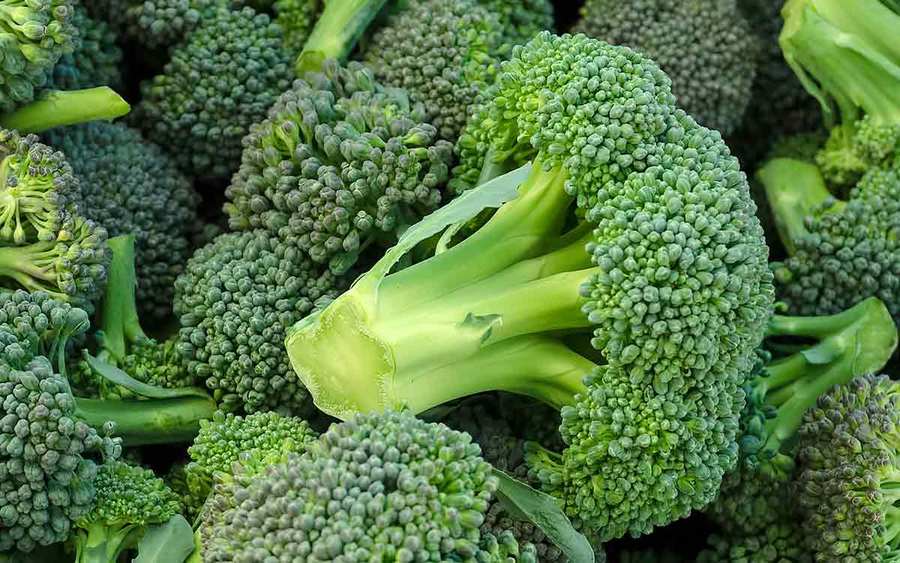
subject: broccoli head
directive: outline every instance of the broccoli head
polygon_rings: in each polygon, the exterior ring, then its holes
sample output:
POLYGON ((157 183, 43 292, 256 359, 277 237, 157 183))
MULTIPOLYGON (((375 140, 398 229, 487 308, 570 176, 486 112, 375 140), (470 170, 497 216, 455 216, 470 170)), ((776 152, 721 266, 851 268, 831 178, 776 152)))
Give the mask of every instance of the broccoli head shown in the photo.
POLYGON ((283 30, 285 48, 294 56, 299 55, 314 26, 321 11, 322 0, 275 0, 273 7, 275 15, 275 21, 283 30))
POLYGON ((286 329, 313 311, 320 300, 334 298, 347 283, 311 261, 293 245, 264 230, 222 234, 207 246, 199 249, 189 261, 183 274, 176 280, 175 311, 181 322, 178 346, 192 375, 206 382, 223 409, 233 411, 278 410, 293 414, 303 414, 311 407, 307 392, 291 370, 284 344, 286 329))
POLYGON ((519 45, 527 43, 539 32, 554 30, 554 9, 551 0, 478 0, 478 2, 499 16, 504 43, 508 45, 519 45))
POLYGON ((466 193, 405 232, 396 246, 329 306, 294 325, 286 340, 291 362, 321 410, 343 419, 362 412, 406 407, 417 413, 459 398, 492 391, 519 393, 539 399, 559 409, 565 450, 556 453, 532 444, 526 454, 532 477, 561 502, 568 514, 605 539, 646 533, 708 504, 717 494, 722 476, 736 464, 738 422, 744 398, 741 388, 749 374, 773 304, 773 292, 764 239, 744 175, 718 133, 700 126, 675 105, 668 78, 650 60, 631 50, 579 35, 558 37, 543 32, 505 62, 476 119, 485 164, 472 183, 486 176, 494 179, 466 193), (448 228, 437 243, 435 255, 397 272, 393 267, 411 248, 448 228), (454 229, 487 209, 500 208, 474 233, 458 241, 454 229), (571 343, 576 336, 592 345, 583 353, 571 343), (498 177, 523 157, 533 162, 498 177))
POLYGON ((139 541, 150 525, 164 523, 181 511, 177 495, 150 470, 119 461, 113 461, 99 466, 95 482, 96 494, 92 509, 76 522, 73 538, 77 563, 106 563, 118 561, 120 555, 139 541))
POLYGON ((76 5, 72 22, 77 32, 73 51, 63 55, 55 66, 49 79, 48 88, 63 90, 71 90, 101 86, 118 87, 123 80, 118 66, 122 60, 122 50, 116 45, 117 36, 105 22, 90 17, 82 6, 76 5))
POLYGON ((422 105, 411 103, 403 91, 383 88, 374 81, 371 71, 356 62, 342 68, 330 61, 320 73, 308 74, 280 97, 265 120, 252 127, 246 140, 241 166, 226 193, 229 200, 225 207, 231 227, 238 230, 265 228, 297 246, 316 263, 327 263, 337 274, 346 271, 357 259, 359 253, 373 242, 388 246, 402 230, 439 206, 452 158, 452 145, 437 139, 436 129, 426 122, 422 105))
POLYGON ((757 39, 734 0, 640 0, 630 1, 608 0, 589 0, 582 9, 582 18, 574 30, 613 44, 629 46, 652 58, 672 79, 674 93, 680 105, 703 125, 728 134, 739 125, 750 100, 756 67, 757 39))
POLYGON ((767 163, 757 174, 766 191, 780 237, 788 253, 788 258, 774 266, 779 295, 792 311, 806 315, 832 314, 849 307, 864 298, 874 296, 885 302, 895 319, 900 319, 900 206, 900 166, 886 169, 871 168, 850 191, 846 201, 838 199, 830 192, 820 171, 814 164, 790 159, 776 159, 767 163))
POLYGON ((199 198, 191 183, 177 168, 170 157, 156 145, 144 140, 138 131, 120 123, 95 122, 87 124, 52 130, 45 137, 51 145, 65 153, 81 186, 82 209, 87 216, 101 225, 113 236, 131 234, 135 235, 138 307, 142 314, 157 319, 166 317, 171 311, 174 282, 192 252, 191 239, 199 223, 197 210, 199 198))
POLYGON ((281 28, 270 21, 268 16, 254 12, 250 7, 237 10, 219 8, 201 23, 186 41, 173 49, 170 60, 161 73, 143 85, 141 102, 132 114, 134 125, 141 127, 147 138, 165 149, 184 172, 194 176, 227 178, 239 167, 242 147, 241 142, 252 124, 262 120, 279 95, 290 87, 292 71, 287 50, 283 47, 281 28))
MULTIPOLYGON (((708 539, 709 547, 698 555, 696 562, 701 563, 812 563, 813 559, 805 545, 804 537, 796 521, 785 521, 770 526, 756 534, 750 535, 726 535, 714 534, 708 539)), ((787 500, 782 497, 781 502, 787 500)))
POLYGON ((412 100, 425 106, 427 119, 436 127, 441 138, 454 142, 467 122, 470 107, 482 89, 493 80, 502 41, 500 21, 494 13, 472 0, 430 0, 423 2, 417 2, 391 16, 384 26, 380 27, 366 44, 363 56, 366 65, 373 69, 376 78, 385 85, 406 89, 412 100))
POLYGON ((107 21, 116 32, 127 38, 138 42, 141 46, 152 49, 162 49, 180 43, 221 3, 216 0, 84 0, 89 13, 93 16, 107 21))
POLYGON ((818 399, 817 405, 805 414, 799 433, 798 457, 800 469, 798 480, 798 496, 804 515, 802 522, 810 550, 817 561, 843 560, 850 561, 894 561, 900 554, 900 510, 898 506, 898 429, 900 425, 900 387, 886 376, 878 376, 869 374, 837 387, 818 399))
POLYGON ((288 454, 282 463, 266 468, 250 480, 238 477, 231 487, 233 505, 210 516, 202 529, 204 561, 264 560, 274 556, 289 560, 334 561, 367 560, 430 561, 475 560, 483 540, 478 529, 499 483, 470 437, 439 424, 423 422, 407 412, 358 415, 347 422, 334 425, 302 454, 288 454), (248 522, 266 522, 267 526, 247 526, 248 522))
POLYGON ((3 39, 0 49, 0 58, 3 62, 0 72, 0 112, 8 112, 33 100, 36 93, 46 85, 48 75, 63 54, 71 53, 74 48, 77 32, 73 21, 74 13, 74 0, 5 0, 0 8, 0 27, 3 39))
POLYGON ((0 157, 2 161, 2 184, 0 190, 0 286, 7 288, 21 288, 30 291, 44 291, 59 299, 68 300, 81 306, 89 307, 102 291, 109 255, 106 245, 106 230, 79 214, 80 185, 64 155, 39 142, 35 135, 21 136, 13 130, 0 130, 0 157))

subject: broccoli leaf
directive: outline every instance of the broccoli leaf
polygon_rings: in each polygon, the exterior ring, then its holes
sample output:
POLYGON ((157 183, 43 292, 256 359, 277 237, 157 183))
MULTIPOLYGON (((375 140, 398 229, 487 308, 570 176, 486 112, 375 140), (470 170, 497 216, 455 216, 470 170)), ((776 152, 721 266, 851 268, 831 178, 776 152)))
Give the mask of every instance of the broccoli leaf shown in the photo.
POLYGON ((137 546, 138 555, 131 563, 183 563, 194 550, 194 537, 192 528, 184 517, 177 514, 164 524, 150 526, 137 546))

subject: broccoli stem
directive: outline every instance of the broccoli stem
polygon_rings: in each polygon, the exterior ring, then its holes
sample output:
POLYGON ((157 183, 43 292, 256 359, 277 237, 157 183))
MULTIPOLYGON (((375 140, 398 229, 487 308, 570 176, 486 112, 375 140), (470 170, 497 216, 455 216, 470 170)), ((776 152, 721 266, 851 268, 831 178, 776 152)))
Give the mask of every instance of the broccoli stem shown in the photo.
POLYGON ((76 545, 76 558, 75 563, 107 563, 118 560, 120 554, 128 546, 129 540, 135 530, 140 527, 136 525, 112 526, 104 522, 93 522, 88 525, 86 532, 80 532, 76 545))
POLYGON ((134 235, 123 235, 107 240, 112 256, 108 272, 107 284, 101 308, 101 316, 102 346, 117 362, 122 360, 128 355, 131 344, 147 338, 140 324, 136 304, 135 291, 136 285, 134 235))
POLYGON ((108 421, 116 424, 115 435, 121 437, 125 446, 134 446, 158 444, 186 443, 192 441, 199 430, 200 420, 211 419, 216 409, 215 402, 210 398, 195 396, 184 396, 172 399, 135 400, 136 401, 76 398, 76 416, 94 428, 102 428, 108 421))
POLYGON ((846 203, 833 199, 817 166, 803 161, 779 157, 768 162, 757 172, 757 177, 763 186, 774 216, 779 236, 789 254, 795 254, 798 241, 809 233, 806 224, 806 218, 811 216, 828 201, 834 201, 834 205, 829 208, 829 212, 839 212, 846 203))
POLYGON ((814 405, 818 398, 835 385, 847 383, 857 376, 876 372, 886 364, 897 345, 897 331, 887 307, 878 298, 869 298, 840 314, 818 317, 789 317, 777 315, 771 319, 767 333, 769 337, 815 338, 817 342, 796 353, 766 365, 767 375, 760 379, 759 386, 765 393, 765 403, 778 409, 775 417, 766 421, 766 450, 775 454, 792 439, 800 425, 805 412, 814 405))
POLYGON ((303 353, 289 354, 294 367, 323 410, 341 418, 354 412, 406 407, 417 413, 454 399, 495 389, 528 395, 558 408, 571 403, 575 395, 584 390, 582 379, 598 366, 574 351, 561 340, 573 332, 590 334, 592 324, 583 309, 582 285, 598 272, 586 248, 593 231, 585 224, 563 233, 565 219, 573 200, 564 191, 565 173, 559 168, 545 170, 538 161, 518 190, 518 197, 504 205, 481 229, 457 245, 431 258, 381 279, 364 278, 325 310, 302 321, 288 336, 287 347, 303 353), (330 373, 352 374, 352 384, 329 377, 330 373))
POLYGON ((17 130, 23 133, 39 133, 57 127, 100 120, 111 120, 128 114, 130 110, 129 104, 113 90, 107 87, 98 87, 88 89, 69 91, 52 91, 45 94, 39 99, 20 108, 11 113, 0 115, 0 127, 17 130))
POLYGON ((785 22, 779 41, 786 59, 808 91, 821 103, 827 128, 835 127, 839 118, 844 125, 852 126, 864 113, 869 115, 878 123, 900 123, 900 42, 896 41, 897 30, 900 26, 900 16, 878 0, 861 0, 854 2, 843 0, 788 0, 782 11, 785 22), (836 105, 839 117, 833 113, 836 105))
POLYGON ((12 246, 0 247, 0 279, 4 278, 11 279, 27 291, 32 292, 42 291, 59 300, 68 301, 71 296, 60 290, 56 273, 51 269, 58 257, 55 242, 38 242, 27 246, 12 246))
POLYGON ((357 42, 386 3, 387 0, 325 0, 323 11, 305 44, 296 64, 296 72, 301 76, 307 72, 320 70, 325 60, 333 58, 341 61, 345 60, 355 46, 357 42))

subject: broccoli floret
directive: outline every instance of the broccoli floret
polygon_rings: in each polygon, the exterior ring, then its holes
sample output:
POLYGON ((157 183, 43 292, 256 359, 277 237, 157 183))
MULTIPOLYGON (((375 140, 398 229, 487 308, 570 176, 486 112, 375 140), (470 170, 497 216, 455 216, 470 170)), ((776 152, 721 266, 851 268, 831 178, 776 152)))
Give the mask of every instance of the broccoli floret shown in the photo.
POLYGON ((516 45, 525 44, 541 31, 551 31, 554 27, 554 9, 551 0, 478 0, 479 3, 488 8, 499 16, 504 43, 508 45, 516 45))
POLYGON ((45 291, 60 299, 89 308, 100 293, 105 282, 109 253, 106 246, 106 230, 80 215, 78 205, 80 199, 79 184, 63 154, 40 143, 35 135, 21 136, 13 130, 0 130, 0 154, 2 158, 3 180, 0 186, 0 287, 33 291, 45 291))
POLYGON ((576 518, 605 539, 646 532, 708 504, 717 493, 722 475, 736 464, 738 421, 744 398, 740 388, 749 372, 774 300, 767 251, 744 175, 717 133, 700 126, 675 106, 668 79, 652 62, 633 51, 579 35, 557 37, 544 32, 505 63, 482 111, 487 169, 503 168, 520 155, 532 155, 533 163, 472 190, 408 231, 394 249, 331 305, 295 325, 286 340, 291 362, 321 410, 343 419, 356 412, 404 407, 420 412, 458 398, 490 391, 505 391, 537 397, 560 410, 565 450, 559 454, 531 445, 527 457, 533 476, 576 518), (407 268, 387 274, 413 244, 508 200, 476 233, 407 268), (593 339, 589 358, 569 345, 572 333, 593 339))
POLYGON ((175 311, 180 318, 179 350, 187 362, 190 374, 204 381, 224 410, 235 411, 277 410, 299 415, 305 414, 311 407, 307 392, 291 370, 283 342, 287 328, 313 311, 319 301, 335 297, 348 282, 311 261, 293 245, 264 230, 222 234, 209 245, 198 250, 189 261, 183 274, 176 280, 175 311))
POLYGON ((275 0, 273 7, 275 15, 275 22, 282 27, 284 36, 284 45, 291 55, 296 56, 302 51, 304 45, 309 37, 322 9, 322 0, 275 0))
POLYGON ((73 22, 74 10, 74 0, 5 0, 0 7, 0 27, 3 39, 0 49, 0 58, 3 62, 0 72, 0 112, 8 112, 33 100, 36 93, 47 84, 48 75, 62 55, 73 51, 77 32, 73 22))
POLYGON ((141 313, 157 320, 171 314, 174 282, 191 253, 191 239, 199 226, 198 212, 199 198, 191 183, 160 148, 142 138, 139 132, 119 123, 95 122, 51 131, 45 137, 51 145, 64 152, 80 182, 82 206, 85 215, 103 226, 111 236, 130 234, 135 235, 137 282, 137 302, 141 313))
POLYGON ((190 513, 196 514, 211 492, 215 473, 231 473, 233 465, 246 456, 258 457, 303 452, 317 436, 307 423, 302 419, 282 416, 272 412, 250 414, 245 417, 219 411, 209 420, 201 421, 200 431, 189 449, 190 462, 184 467, 184 477, 188 501, 186 507, 190 513))
POLYGON ((415 3, 391 16, 366 45, 362 57, 367 66, 373 69, 376 78, 385 85, 405 89, 412 100, 424 104, 427 119, 436 127, 441 138, 455 142, 466 123, 471 106, 480 92, 492 81, 497 69, 497 57, 503 44, 500 21, 496 15, 473 0, 428 0, 415 3))
POLYGON ((756 175, 763 185, 788 257, 781 263, 773 263, 780 297, 794 313, 806 315, 832 314, 847 308, 867 297, 874 296, 885 302, 895 319, 900 319, 900 241, 896 235, 900 218, 900 166, 890 169, 873 168, 866 173, 852 189, 846 201, 836 199, 829 190, 819 169, 814 164, 790 159, 778 159, 768 162, 756 175))
POLYGON ((817 561, 893 561, 900 555, 900 513, 898 509, 898 429, 900 425, 900 388, 886 376, 865 375, 847 384, 838 386, 819 399, 818 404, 807 412, 799 432, 799 461, 798 496, 804 515, 802 523, 807 536, 809 548, 817 561))
POLYGON ((617 45, 627 45, 653 59, 672 79, 674 93, 680 105, 703 125, 729 134, 740 124, 751 97, 756 65, 757 39, 734 0, 701 1, 661 0, 621 1, 616 0, 589 0, 582 9, 582 18, 574 30, 617 45))
POLYGON ((781 11, 786 21, 779 40, 785 57, 809 93, 819 101, 826 126, 831 132, 829 141, 817 158, 827 182, 836 186, 853 186, 870 168, 890 165, 899 166, 900 158, 900 44, 890 40, 900 25, 900 15, 880 0, 866 0, 850 3, 839 0, 789 0, 781 11))
POLYGON ((216 0, 84 0, 87 10, 93 17, 105 20, 122 36, 137 41, 141 46, 152 49, 168 48, 184 41, 205 17, 209 17, 215 6, 229 4, 216 0))
POLYGON ((498 483, 470 437, 441 425, 422 421, 407 413, 360 414, 347 422, 334 425, 302 454, 288 454, 284 462, 268 468, 251 479, 238 479, 231 490, 235 505, 208 518, 211 524, 201 528, 204 561, 264 560, 275 556, 289 560, 372 560, 425 561, 474 560, 483 539, 478 530, 498 483), (248 520, 267 523, 266 527, 247 525, 248 520))
POLYGON ((709 538, 709 548, 701 552, 695 560, 699 563, 812 563, 813 559, 805 545, 803 536, 796 521, 785 521, 771 526, 756 534, 730 536, 715 534, 709 538))
POLYGON ((63 90, 70 90, 100 86, 119 87, 122 81, 121 73, 118 67, 122 60, 122 51, 116 44, 116 35, 105 22, 91 18, 82 6, 76 5, 72 22, 77 31, 73 53, 63 54, 55 66, 49 79, 48 88, 63 90))
POLYGON ((372 72, 356 62, 342 68, 329 61, 322 73, 309 74, 281 96, 266 120, 252 127, 246 140, 241 166, 226 193, 229 200, 225 207, 231 227, 238 230, 264 228, 277 233, 282 240, 290 241, 316 262, 329 264, 332 270, 340 274, 355 263, 360 252, 374 243, 389 247, 401 231, 435 209, 441 203, 441 188, 446 184, 452 157, 452 145, 437 139, 436 129, 425 121, 423 106, 411 103, 403 91, 384 88, 373 81, 372 72))
POLYGON ((100 466, 95 481, 96 495, 92 509, 76 522, 72 540, 76 550, 76 563, 106 563, 118 561, 120 555, 140 541, 149 526, 164 523, 180 512, 181 508, 176 494, 150 470, 119 461, 113 461, 100 466))
POLYGON ((201 23, 185 42, 175 48, 162 73, 142 85, 142 100, 132 115, 134 124, 143 130, 147 138, 167 150, 180 168, 190 175, 208 177, 227 177, 238 168, 242 150, 241 141, 253 123, 260 122, 281 93, 289 88, 292 74, 288 51, 282 46, 282 31, 266 15, 258 14, 249 8, 234 11, 220 7, 201 23))

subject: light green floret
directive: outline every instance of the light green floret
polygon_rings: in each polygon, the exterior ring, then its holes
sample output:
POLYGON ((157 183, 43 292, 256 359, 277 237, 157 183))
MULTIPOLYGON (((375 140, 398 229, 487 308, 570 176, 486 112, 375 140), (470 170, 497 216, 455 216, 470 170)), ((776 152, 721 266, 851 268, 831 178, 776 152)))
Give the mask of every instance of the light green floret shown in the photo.
POLYGON ((4 0, 0 7, 0 94, 0 112, 8 112, 33 100, 36 93, 46 85, 48 75, 62 55, 73 51, 77 34, 73 21, 74 11, 74 0, 4 0))
POLYGON ((251 478, 238 476, 229 496, 237 501, 214 506, 201 529, 204 561, 264 560, 273 557, 289 560, 324 561, 505 561, 494 542, 487 543, 493 553, 477 559, 483 539, 478 529, 498 484, 489 464, 481 458, 479 448, 468 435, 453 431, 443 425, 424 422, 407 413, 389 413, 354 416, 350 421, 333 426, 302 454, 288 454, 283 462, 266 468, 251 478))
POLYGON ((184 478, 189 500, 185 506, 191 513, 196 514, 211 492, 216 473, 232 473, 234 464, 249 455, 256 458, 283 455, 291 452, 302 453, 317 436, 305 421, 299 418, 285 417, 272 412, 240 416, 219 411, 210 420, 202 421, 200 431, 188 451, 191 460, 184 468, 184 478))
POLYGON ((480 113, 486 164, 474 178, 494 177, 409 229, 391 251, 327 308, 299 322, 288 335, 287 347, 293 366, 321 409, 337 417, 403 407, 418 413, 455 399, 494 390, 533 396, 561 410, 562 453, 531 445, 528 458, 533 477, 588 529, 596 529, 602 539, 649 532, 708 504, 716 496, 723 474, 736 464, 738 422, 743 403, 742 385, 750 373, 774 301, 766 247, 745 178, 718 133, 705 129, 675 107, 667 78, 652 62, 631 50, 580 36, 553 36, 545 32, 506 62, 480 113), (453 227, 440 239, 435 256, 391 274, 395 264, 417 243, 495 206, 500 208, 472 235, 456 241, 453 227), (594 348, 582 354, 570 343, 579 336, 594 348), (526 157, 533 163, 496 177, 526 157))
POLYGON ((76 553, 76 563, 108 563, 118 561, 121 554, 136 546, 150 525, 164 523, 180 512, 181 508, 176 495, 167 485, 150 470, 118 461, 113 461, 100 466, 95 483, 97 492, 92 509, 76 523, 72 540, 76 553))
POLYGON ((798 496, 804 515, 802 523, 809 542, 808 546, 817 561, 897 561, 900 556, 900 457, 898 451, 900 436, 900 387, 886 376, 865 375, 835 388, 819 399, 818 404, 805 415, 799 434, 798 459, 801 471, 798 478, 798 496))
POLYGON ((249 135, 244 139, 241 165, 226 193, 225 211, 234 230, 266 229, 299 248, 316 263, 327 264, 335 273, 345 273, 368 247, 380 249, 393 244, 404 229, 439 207, 452 159, 452 145, 438 138, 436 128, 427 122, 423 105, 412 102, 404 91, 385 87, 375 81, 371 70, 358 63, 350 63, 344 68, 329 60, 320 73, 309 73, 280 96, 265 120, 251 127, 249 135))
POLYGON ((431 0, 416 3, 390 17, 366 44, 361 58, 374 71, 376 79, 388 86, 406 89, 412 100, 425 105, 427 118, 436 127, 441 138, 454 142, 467 122, 470 108, 480 92, 492 82, 498 66, 498 57, 502 44, 502 27, 496 14, 472 0, 431 0))
POLYGON ((89 17, 85 9, 79 5, 74 8, 73 24, 77 31, 73 53, 64 54, 53 68, 52 74, 49 79, 48 88, 67 90, 105 86, 116 88, 121 85, 122 77, 119 67, 123 57, 121 49, 116 44, 117 36, 105 22, 89 17))
POLYGON ((789 0, 781 11, 786 21, 779 41, 786 59, 809 93, 819 101, 831 138, 816 160, 829 184, 845 187, 853 186, 869 169, 880 166, 900 166, 900 44, 892 39, 900 25, 900 14, 880 0, 866 0, 850 3, 839 0, 789 0))
POLYGON ((321 12, 323 0, 275 0, 273 7, 275 15, 275 22, 282 27, 284 34, 284 45, 292 55, 297 56, 302 50, 321 12))
POLYGON ((630 1, 608 0, 589 0, 582 9, 582 18, 574 30, 616 45, 628 46, 653 59, 671 77, 677 102, 701 124, 728 135, 740 124, 751 97, 756 67, 757 38, 734 0, 705 1, 701 0, 638 0, 630 1))

